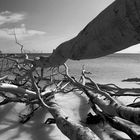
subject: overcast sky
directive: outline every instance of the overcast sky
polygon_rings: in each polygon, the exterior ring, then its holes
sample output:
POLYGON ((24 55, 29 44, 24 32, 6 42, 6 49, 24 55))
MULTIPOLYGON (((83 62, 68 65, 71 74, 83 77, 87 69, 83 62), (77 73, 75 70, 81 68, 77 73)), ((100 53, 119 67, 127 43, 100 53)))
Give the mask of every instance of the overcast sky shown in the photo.
MULTIPOLYGON (((16 34, 17 38, 20 43, 24 45, 26 51, 39 52, 51 52, 55 48, 61 43, 75 36, 96 16, 105 8, 115 0, 0 0, 0 49, 4 52, 20 52, 20 47, 15 43, 14 38, 14 31, 16 34)), ((124 52, 140 52, 140 48, 139 50, 138 47, 134 47, 124 52)))

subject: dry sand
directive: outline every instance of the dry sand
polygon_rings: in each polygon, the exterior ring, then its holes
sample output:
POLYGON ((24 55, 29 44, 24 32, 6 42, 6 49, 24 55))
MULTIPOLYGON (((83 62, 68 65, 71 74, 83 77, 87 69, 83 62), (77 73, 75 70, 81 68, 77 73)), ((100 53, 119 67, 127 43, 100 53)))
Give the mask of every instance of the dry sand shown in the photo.
MULTIPOLYGON (((60 131, 56 126, 55 124, 49 125, 45 125, 44 122, 47 118, 51 116, 46 110, 42 109, 36 112, 33 118, 27 123, 23 125, 18 122, 19 118, 18 117, 18 112, 22 111, 23 105, 19 104, 10 104, 0 108, 0 140, 68 140, 60 131)), ((98 83, 114 83, 122 87, 139 87, 139 85, 134 83, 130 83, 126 82, 126 84, 120 81, 127 78, 140 77, 140 63, 139 65, 140 56, 136 55, 118 55, 112 56, 113 55, 106 57, 93 60, 73 61, 68 61, 67 64, 69 65, 70 69, 70 73, 77 77, 77 78, 80 76, 81 70, 83 63, 86 67, 87 71, 93 72, 92 73, 91 77, 98 83)), ((79 120, 84 120, 86 117, 86 115, 89 111, 89 107, 88 102, 85 96, 81 96, 78 94, 75 94, 69 93, 65 95, 61 94, 56 96, 57 101, 63 109, 75 122, 79 122, 79 120)), ((103 124, 101 124, 97 126, 90 126, 94 131, 95 129, 97 133, 106 140, 112 140, 108 135, 107 133, 111 133, 109 128, 106 125, 106 131, 103 127, 103 124)), ((131 99, 129 98, 123 98, 122 100, 127 103, 131 101, 131 99)), ((127 136, 123 134, 124 138, 128 139, 128 137, 127 136)))

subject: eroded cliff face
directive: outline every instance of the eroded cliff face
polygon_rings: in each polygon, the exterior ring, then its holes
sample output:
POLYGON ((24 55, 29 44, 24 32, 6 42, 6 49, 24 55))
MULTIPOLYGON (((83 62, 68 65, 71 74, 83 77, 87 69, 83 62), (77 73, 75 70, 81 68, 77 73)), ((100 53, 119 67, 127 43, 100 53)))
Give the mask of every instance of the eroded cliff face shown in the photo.
POLYGON ((138 0, 117 0, 114 2, 103 11, 84 28, 77 36, 72 39, 61 44, 60 44, 52 54, 51 58, 50 56, 50 61, 55 64, 58 65, 62 64, 68 59, 78 60, 83 59, 89 59, 101 57, 122 50, 131 46, 139 43, 140 41, 140 1, 138 0))

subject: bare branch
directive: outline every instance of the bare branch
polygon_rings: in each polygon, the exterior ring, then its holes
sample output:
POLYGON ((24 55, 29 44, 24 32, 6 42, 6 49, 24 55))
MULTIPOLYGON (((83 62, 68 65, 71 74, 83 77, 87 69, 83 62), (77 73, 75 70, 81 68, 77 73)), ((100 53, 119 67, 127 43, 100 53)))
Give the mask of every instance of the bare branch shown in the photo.
POLYGON ((21 48, 20 49, 22 54, 24 52, 23 48, 25 47, 20 43, 18 42, 15 29, 14 28, 14 33, 13 34, 15 38, 16 44, 18 44, 21 48))

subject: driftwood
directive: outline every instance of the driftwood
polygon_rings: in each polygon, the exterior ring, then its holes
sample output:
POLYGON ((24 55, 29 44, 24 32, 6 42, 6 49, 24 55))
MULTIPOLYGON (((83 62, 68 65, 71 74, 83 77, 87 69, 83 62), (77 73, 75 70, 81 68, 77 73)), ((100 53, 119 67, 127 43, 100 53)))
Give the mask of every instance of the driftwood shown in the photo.
MULTIPOLYGON (((52 83, 50 78, 48 81, 48 85, 55 84, 56 84, 55 88, 54 90, 49 92, 45 90, 48 87, 45 85, 41 88, 39 84, 41 80, 45 80, 44 79, 41 75, 41 70, 40 72, 36 72, 32 71, 32 67, 28 64, 26 65, 26 63, 22 62, 22 64, 17 64, 20 66, 15 66, 15 70, 16 70, 15 76, 13 79, 9 79, 8 76, 1 77, 0 90, 0 95, 3 99, 0 103, 0 105, 5 105, 12 102, 17 103, 21 103, 29 106, 32 107, 31 111, 27 114, 22 116, 22 115, 19 116, 21 120, 20 121, 21 123, 25 123, 31 119, 31 117, 35 114, 33 113, 39 109, 39 108, 44 107, 51 113, 55 120, 56 126, 60 129, 62 133, 72 140, 78 140, 76 139, 83 140, 99 140, 98 136, 91 130, 89 128, 82 125, 80 123, 78 124, 71 120, 59 106, 55 101, 55 94, 58 94, 63 91, 66 93, 67 92, 73 91, 74 89, 64 91, 64 88, 70 83, 64 80, 54 81, 52 83), (27 73, 23 72, 26 71, 26 67, 30 67, 30 69, 27 73), (24 80, 25 82, 28 78, 28 82, 25 83, 24 80)), ((53 72, 49 72, 52 73, 52 76, 56 76, 56 74, 53 75, 53 72)), ((1 73, 2 75, 2 70, 1 73)))
POLYGON ((9 56, 3 57, 1 73, 4 76, 0 78, 1 83, 0 86, 0 96, 4 99, 0 103, 0 105, 4 105, 12 102, 19 103, 23 103, 31 108, 30 112, 24 116, 20 115, 21 120, 20 121, 21 123, 25 123, 30 120, 34 113, 36 111, 42 107, 45 107, 51 113, 54 118, 54 122, 62 132, 66 136, 71 139, 99 139, 97 135, 88 128, 82 125, 83 124, 78 124, 72 121, 63 111, 55 101, 55 94, 63 93, 76 92, 74 91, 82 92, 87 95, 91 103, 91 109, 94 105, 99 107, 101 112, 93 110, 95 113, 101 115, 105 122, 110 124, 114 128, 118 130, 122 131, 127 134, 130 138, 135 139, 139 139, 139 135, 130 126, 125 124, 121 120, 116 120, 116 116, 129 121, 138 125, 140 125, 140 121, 139 114, 140 111, 139 106, 139 101, 128 105, 123 105, 116 100, 118 96, 134 96, 139 99, 139 89, 121 88, 114 84, 103 84, 105 85, 95 83, 88 75, 90 73, 85 71, 84 66, 81 75, 81 79, 77 80, 73 77, 69 75, 68 68, 65 64, 63 66, 56 68, 46 68, 47 73, 45 75, 43 70, 42 72, 42 67, 38 69, 38 65, 36 66, 38 59, 32 60, 28 58, 26 54, 22 54, 17 61, 18 56, 16 58, 9 56), (53 91, 46 91, 47 87, 53 84, 55 85, 53 91), (11 78, 9 78, 9 69, 11 69, 10 74, 15 75, 11 78), (43 81, 47 82, 43 85, 39 84, 43 81), (6 61, 7 65, 5 67, 4 63, 6 61), (57 76, 60 79, 56 79, 57 76), (8 75, 5 74, 8 73, 8 75))
POLYGON ((69 75, 68 68, 64 63, 69 59, 75 60, 96 58, 107 55, 139 43, 140 41, 140 0, 116 0, 93 20, 74 38, 59 45, 48 58, 43 56, 33 59, 29 59, 28 55, 24 54, 23 45, 18 42, 16 34, 14 32, 15 39, 17 44, 20 45, 21 53, 19 56, 11 55, 2 55, 0 62, 0 97, 4 100, 1 100, 0 105, 4 105, 13 102, 23 103, 31 108, 31 110, 28 115, 21 116, 21 123, 27 123, 33 115, 35 111, 43 107, 50 111, 55 120, 54 121, 63 134, 72 140, 82 140, 99 139, 94 132, 81 124, 78 124, 72 121, 63 111, 55 101, 55 94, 74 92, 76 91, 84 93, 89 98, 91 107, 97 115, 100 115, 103 120, 110 124, 113 127, 125 133, 135 140, 139 139, 139 135, 127 125, 114 118, 118 117, 140 126, 140 113, 139 102, 136 102, 129 105, 122 105, 117 99, 118 96, 135 96, 137 101, 140 89, 131 89, 121 88, 116 85, 112 84, 101 85, 96 83, 88 76, 84 68, 83 68, 80 81, 69 75), (48 90, 47 88, 52 85, 54 86, 53 90, 48 90), (127 93, 129 92, 134 93, 134 94, 127 93), (44 80, 46 84, 43 84, 44 80))
POLYGON ((38 66, 48 67, 51 66, 58 66, 62 64, 68 59, 76 60, 87 59, 97 58, 100 57, 105 56, 124 49, 136 44, 140 43, 140 31, 139 27, 140 23, 140 1, 138 0, 115 0, 113 3, 104 10, 83 29, 76 37, 61 44, 55 49, 49 59, 44 57, 44 58, 39 59, 40 63, 37 63, 38 66))
MULTIPOLYGON (((120 91, 120 95, 124 96, 125 92, 129 91, 129 89, 123 89, 124 92, 122 94, 122 88, 119 87, 113 84, 105 84, 107 85, 96 84, 91 78, 86 75, 90 72, 85 71, 84 66, 82 71, 80 80, 77 80, 73 77, 69 75, 68 69, 67 65, 57 68, 53 69, 48 68, 48 75, 52 75, 49 77, 43 74, 41 69, 35 70, 35 66, 32 65, 33 60, 31 61, 25 61, 15 64, 14 67, 16 74, 14 70, 12 71, 15 75, 14 79, 9 79, 8 76, 1 77, 0 92, 0 96, 4 99, 0 103, 0 105, 4 105, 13 102, 24 103, 32 108, 29 114, 20 117, 21 119, 20 123, 25 123, 30 120, 33 115, 35 111, 42 107, 45 107, 51 113, 55 121, 52 123, 55 123, 64 135, 73 140, 76 139, 99 139, 97 135, 92 131, 88 128, 82 125, 83 124, 78 124, 71 120, 64 112, 59 106, 59 104, 55 102, 55 94, 63 93, 76 92, 74 91, 82 92, 87 95, 91 103, 91 108, 93 108, 93 105, 100 107, 100 112, 94 110, 95 113, 101 115, 105 122, 110 124, 114 128, 124 132, 128 135, 133 139, 138 139, 139 135, 132 129, 128 126, 118 120, 114 119, 116 116, 134 123, 139 125, 139 113, 138 102, 136 102, 127 106, 123 105, 116 100, 116 98, 120 91), (47 87, 53 83, 56 87, 51 91, 46 91, 47 87), (41 80, 47 80, 47 83, 42 86, 40 84, 41 80), (55 80, 56 76, 60 76, 60 80, 55 80), (51 78, 48 79, 46 77, 51 78), (27 81, 28 78, 28 83, 27 81)), ((136 98, 140 96, 137 92, 137 96, 134 94, 136 98)), ((132 93, 132 88, 130 90, 132 93)))

